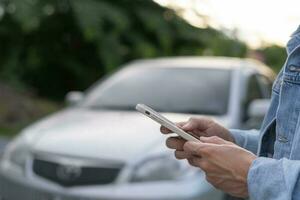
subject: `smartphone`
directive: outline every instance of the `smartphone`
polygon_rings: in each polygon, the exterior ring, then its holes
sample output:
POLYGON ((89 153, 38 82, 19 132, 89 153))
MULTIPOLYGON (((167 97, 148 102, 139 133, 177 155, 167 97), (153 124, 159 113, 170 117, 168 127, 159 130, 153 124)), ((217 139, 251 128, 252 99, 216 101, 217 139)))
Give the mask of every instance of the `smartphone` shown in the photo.
POLYGON ((190 133, 188 133, 176 126, 176 124, 166 118, 151 108, 143 104, 137 104, 136 106, 136 110, 148 117, 157 122, 163 126, 167 128, 172 131, 179 136, 188 141, 200 141, 196 136, 190 133))

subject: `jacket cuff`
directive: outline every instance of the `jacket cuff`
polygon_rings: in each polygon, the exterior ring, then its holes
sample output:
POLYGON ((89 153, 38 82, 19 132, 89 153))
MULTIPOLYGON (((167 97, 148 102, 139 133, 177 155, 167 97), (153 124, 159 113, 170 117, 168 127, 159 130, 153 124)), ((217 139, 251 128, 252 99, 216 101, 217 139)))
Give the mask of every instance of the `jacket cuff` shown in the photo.
POLYGON ((259 137, 259 131, 257 130, 247 130, 247 131, 235 129, 230 129, 230 132, 234 139, 235 139, 235 143, 239 146, 244 148, 250 151, 255 154, 257 154, 259 137))
POLYGON ((285 199, 284 195, 280 197, 286 189, 284 177, 282 173, 281 165, 280 160, 276 160, 271 158, 261 157, 257 157, 252 163, 249 170, 247 179, 248 189, 249 196, 251 200, 278 200, 285 199))

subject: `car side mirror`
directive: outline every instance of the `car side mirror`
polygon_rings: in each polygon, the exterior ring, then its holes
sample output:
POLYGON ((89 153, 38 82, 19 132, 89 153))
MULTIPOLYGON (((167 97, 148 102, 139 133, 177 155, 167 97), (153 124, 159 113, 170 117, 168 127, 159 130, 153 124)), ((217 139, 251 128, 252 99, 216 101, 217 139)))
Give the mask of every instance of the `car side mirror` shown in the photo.
POLYGON ((247 113, 250 119, 263 119, 269 108, 270 104, 270 99, 256 99, 251 102, 248 108, 248 109, 247 113))
POLYGON ((65 97, 65 101, 68 105, 72 105, 71 106, 76 104, 80 102, 82 100, 84 96, 82 92, 78 91, 71 91, 67 93, 65 97))

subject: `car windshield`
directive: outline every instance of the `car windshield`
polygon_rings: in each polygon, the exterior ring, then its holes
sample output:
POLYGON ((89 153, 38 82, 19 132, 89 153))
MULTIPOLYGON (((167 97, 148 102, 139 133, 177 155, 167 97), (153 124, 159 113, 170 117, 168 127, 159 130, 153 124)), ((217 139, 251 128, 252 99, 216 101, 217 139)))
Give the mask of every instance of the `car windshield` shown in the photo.
POLYGON ((83 106, 95 109, 130 110, 134 110, 136 104, 141 103, 148 105, 158 111, 163 112, 179 113, 200 114, 221 115, 226 113, 228 104, 231 71, 227 69, 203 68, 157 67, 131 67, 123 69, 116 73, 108 79, 92 88, 88 93, 81 106, 83 106))

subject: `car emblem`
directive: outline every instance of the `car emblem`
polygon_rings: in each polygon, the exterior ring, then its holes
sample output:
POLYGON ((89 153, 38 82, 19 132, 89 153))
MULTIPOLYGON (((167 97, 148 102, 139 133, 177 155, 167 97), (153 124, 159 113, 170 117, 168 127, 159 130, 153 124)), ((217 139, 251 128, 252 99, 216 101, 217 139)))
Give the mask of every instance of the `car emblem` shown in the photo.
POLYGON ((57 167, 56 173, 58 178, 62 181, 66 182, 70 182, 75 180, 81 176, 81 168, 80 166, 70 165, 61 165, 57 167))

